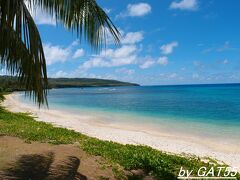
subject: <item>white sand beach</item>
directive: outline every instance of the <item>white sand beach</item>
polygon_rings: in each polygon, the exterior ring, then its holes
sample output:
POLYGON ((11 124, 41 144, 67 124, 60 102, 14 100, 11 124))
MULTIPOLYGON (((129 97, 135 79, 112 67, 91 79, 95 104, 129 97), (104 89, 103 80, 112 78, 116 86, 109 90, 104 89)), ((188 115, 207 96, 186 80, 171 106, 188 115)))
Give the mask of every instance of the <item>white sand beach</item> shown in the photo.
POLYGON ((139 126, 134 126, 122 124, 110 123, 103 120, 99 118, 94 115, 87 115, 75 114, 58 110, 38 109, 37 107, 19 101, 16 94, 6 95, 6 99, 3 103, 4 106, 11 111, 16 112, 28 112, 35 116, 37 121, 42 121, 50 123, 57 126, 68 128, 87 135, 93 137, 99 138, 99 139, 112 141, 124 144, 145 145, 149 146, 156 149, 170 153, 178 154, 191 155, 195 155, 203 158, 209 157, 225 163, 232 167, 237 168, 240 172, 240 149, 237 145, 228 143, 211 141, 207 139, 203 141, 203 139, 189 136, 179 136, 178 134, 168 133, 166 131, 162 132, 154 132, 143 127, 139 126))

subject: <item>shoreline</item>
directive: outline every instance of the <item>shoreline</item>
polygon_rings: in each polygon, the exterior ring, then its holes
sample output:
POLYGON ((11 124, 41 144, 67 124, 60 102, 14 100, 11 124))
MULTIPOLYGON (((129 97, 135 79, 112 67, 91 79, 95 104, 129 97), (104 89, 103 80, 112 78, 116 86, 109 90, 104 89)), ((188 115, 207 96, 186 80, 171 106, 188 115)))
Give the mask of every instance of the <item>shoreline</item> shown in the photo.
POLYGON ((51 110, 43 109, 39 110, 38 108, 19 101, 15 94, 11 94, 6 96, 6 100, 2 104, 9 110, 15 112, 26 112, 30 113, 34 116, 37 121, 41 121, 53 124, 53 125, 62 127, 74 130, 83 134, 103 140, 114 141, 123 144, 146 145, 159 150, 173 154, 192 155, 198 156, 204 159, 204 158, 209 157, 225 163, 240 170, 240 151, 235 147, 229 147, 227 143, 226 145, 220 143, 212 144, 209 141, 204 143, 199 137, 199 139, 191 137, 183 137, 168 133, 164 132, 155 133, 142 129, 134 128, 130 126, 132 125, 127 126, 123 124, 112 124, 102 120, 92 115, 85 115, 73 114, 57 110, 51 110), (217 147, 214 145, 219 145, 217 147))

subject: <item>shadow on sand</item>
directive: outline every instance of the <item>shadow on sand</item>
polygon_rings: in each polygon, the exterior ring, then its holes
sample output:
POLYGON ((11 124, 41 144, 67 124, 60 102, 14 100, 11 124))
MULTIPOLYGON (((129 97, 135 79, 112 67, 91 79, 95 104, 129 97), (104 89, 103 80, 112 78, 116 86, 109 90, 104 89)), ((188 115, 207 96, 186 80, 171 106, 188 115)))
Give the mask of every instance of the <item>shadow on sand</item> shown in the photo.
POLYGON ((54 153, 50 152, 50 153, 42 155, 43 154, 22 155, 22 156, 18 158, 16 162, 10 164, 7 168, 0 172, 0 179, 3 180, 16 180, 14 179, 21 180, 87 180, 87 177, 77 172, 80 165, 80 161, 77 157, 71 156, 67 157, 67 159, 57 164, 54 164, 54 153))

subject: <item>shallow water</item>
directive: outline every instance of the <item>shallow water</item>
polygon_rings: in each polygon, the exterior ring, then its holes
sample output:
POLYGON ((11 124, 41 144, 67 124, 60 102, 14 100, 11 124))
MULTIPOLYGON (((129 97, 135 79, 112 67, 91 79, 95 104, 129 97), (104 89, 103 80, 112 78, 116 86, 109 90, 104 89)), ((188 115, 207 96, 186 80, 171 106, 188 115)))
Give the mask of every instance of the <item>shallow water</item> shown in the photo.
POLYGON ((131 87, 108 87, 55 89, 51 90, 48 97, 50 108, 61 109, 75 113, 90 113, 100 117, 108 122, 115 123, 133 123, 143 126, 147 125, 152 127, 164 129, 171 133, 171 132, 189 133, 203 137, 222 138, 229 140, 237 141, 240 137, 240 85, 236 84, 233 85, 230 84, 226 85, 197 85, 175 86, 153 86, 131 87))

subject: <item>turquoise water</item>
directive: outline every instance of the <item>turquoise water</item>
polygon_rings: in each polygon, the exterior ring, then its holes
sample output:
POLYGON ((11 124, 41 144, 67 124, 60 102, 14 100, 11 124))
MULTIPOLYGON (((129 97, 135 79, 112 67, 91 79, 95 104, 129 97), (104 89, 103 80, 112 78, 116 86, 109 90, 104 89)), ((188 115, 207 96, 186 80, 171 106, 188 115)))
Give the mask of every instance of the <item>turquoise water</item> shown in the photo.
POLYGON ((130 87, 109 87, 87 88, 78 88, 58 89, 50 90, 48 98, 50 107, 67 109, 78 112, 81 111, 87 111, 94 114, 101 113, 116 115, 118 119, 113 118, 114 121, 132 121, 136 123, 141 123, 150 124, 156 126, 167 126, 174 130, 190 131, 199 134, 221 136, 228 136, 236 139, 240 138, 240 84, 224 85, 197 85, 175 86, 152 86, 130 87))

